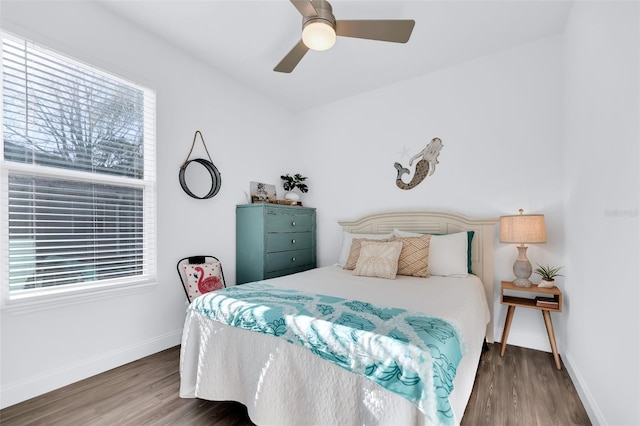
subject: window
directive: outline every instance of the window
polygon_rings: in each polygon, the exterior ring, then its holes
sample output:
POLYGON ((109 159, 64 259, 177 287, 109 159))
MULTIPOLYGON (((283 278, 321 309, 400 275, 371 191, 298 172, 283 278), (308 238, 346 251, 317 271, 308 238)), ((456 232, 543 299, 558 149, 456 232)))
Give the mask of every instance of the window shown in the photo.
POLYGON ((118 286, 131 286, 154 281, 155 272, 155 94, 151 91, 16 37, 2 33, 2 215, 2 282, 4 295, 10 300, 39 295, 118 286))

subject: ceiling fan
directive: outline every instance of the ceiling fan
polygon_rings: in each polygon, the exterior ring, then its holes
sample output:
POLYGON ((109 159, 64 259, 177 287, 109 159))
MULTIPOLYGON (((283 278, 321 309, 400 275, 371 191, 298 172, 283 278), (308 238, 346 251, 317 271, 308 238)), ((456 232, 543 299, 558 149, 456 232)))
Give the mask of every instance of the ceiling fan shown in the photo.
POLYGON ((332 12, 332 8, 327 0, 290 0, 303 17, 302 28, 302 38, 280 62, 273 70, 277 72, 291 73, 309 49, 319 51, 327 50, 332 47, 337 36, 403 43, 406 43, 409 39, 415 24, 415 20, 336 20, 332 12))

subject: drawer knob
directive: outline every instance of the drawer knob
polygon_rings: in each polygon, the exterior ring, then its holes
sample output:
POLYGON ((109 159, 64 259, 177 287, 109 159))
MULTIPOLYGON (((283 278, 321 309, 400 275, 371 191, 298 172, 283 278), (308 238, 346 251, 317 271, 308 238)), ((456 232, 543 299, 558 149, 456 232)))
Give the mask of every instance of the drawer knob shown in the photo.
POLYGON ((292 223, 292 226, 296 226, 296 222, 294 220, 292 223))
POLYGON ((294 240, 293 238, 291 241, 292 244, 295 244, 296 242, 295 238, 294 240))
POLYGON ((291 259, 292 262, 295 262, 296 260, 295 256, 294 258, 293 256, 291 259))

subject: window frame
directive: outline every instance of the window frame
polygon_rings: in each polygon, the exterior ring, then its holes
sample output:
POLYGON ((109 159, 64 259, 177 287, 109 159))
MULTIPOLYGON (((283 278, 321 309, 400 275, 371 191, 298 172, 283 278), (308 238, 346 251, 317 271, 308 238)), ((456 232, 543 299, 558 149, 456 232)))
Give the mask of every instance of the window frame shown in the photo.
MULTIPOLYGON (((0 140, 0 284, 0 309, 14 312, 30 312, 50 307, 55 307, 141 292, 150 287, 157 285, 157 232, 156 125, 156 94, 153 90, 65 54, 17 35, 4 31, 0 31, 0 40, 7 38, 48 51, 67 61, 89 68, 93 71, 143 91, 144 95, 144 135, 143 139, 144 153, 143 157, 144 177, 139 178, 93 173, 84 171, 8 161, 4 157, 4 131, 0 140), (29 174, 36 177, 82 181, 90 181, 98 184, 113 185, 141 189, 143 194, 143 215, 142 232, 144 247, 142 252, 144 269, 141 275, 109 279, 101 281, 87 282, 22 290, 9 291, 9 178, 10 174, 29 174)), ((3 53, 0 57, 0 73, 4 81, 3 53)), ((4 82, 0 87, 0 99, 4 99, 4 82)), ((0 108, 0 122, 4 123, 4 108, 0 108)))

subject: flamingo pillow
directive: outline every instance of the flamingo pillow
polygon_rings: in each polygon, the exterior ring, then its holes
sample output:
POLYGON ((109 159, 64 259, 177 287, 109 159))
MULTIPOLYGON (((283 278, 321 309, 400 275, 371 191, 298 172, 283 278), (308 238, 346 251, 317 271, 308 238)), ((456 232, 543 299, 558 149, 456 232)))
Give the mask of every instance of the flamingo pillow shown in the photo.
POLYGON ((192 301, 197 297, 211 291, 220 289, 224 287, 222 271, 220 262, 211 262, 213 263, 191 264, 186 264, 182 265, 185 272, 187 291, 190 301, 192 301))

